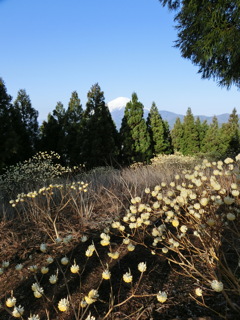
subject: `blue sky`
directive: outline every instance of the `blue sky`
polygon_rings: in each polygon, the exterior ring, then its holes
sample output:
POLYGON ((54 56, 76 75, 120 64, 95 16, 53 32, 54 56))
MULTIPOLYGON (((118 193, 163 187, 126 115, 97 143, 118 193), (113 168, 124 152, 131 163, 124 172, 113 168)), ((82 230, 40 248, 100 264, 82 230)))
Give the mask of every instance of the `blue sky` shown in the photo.
POLYGON ((234 106, 240 113, 239 102, 240 93, 234 86, 229 90, 218 87, 217 83, 211 80, 202 80, 197 67, 192 65, 191 61, 182 58, 178 49, 173 47, 177 36, 174 27, 173 14, 161 6, 158 0, 0 0, 0 21, 1 39, 0 62, 0 76, 4 80, 9 94, 15 99, 19 89, 25 89, 30 97, 33 107, 39 111, 39 119, 44 120, 55 107, 57 102, 62 101, 66 108, 73 90, 77 90, 84 108, 87 100, 87 93, 93 84, 98 82, 104 92, 106 102, 122 96, 131 98, 131 93, 136 92, 140 101, 149 109, 154 100, 159 109, 184 114, 189 106, 195 115, 210 115, 225 113, 231 113, 234 106))

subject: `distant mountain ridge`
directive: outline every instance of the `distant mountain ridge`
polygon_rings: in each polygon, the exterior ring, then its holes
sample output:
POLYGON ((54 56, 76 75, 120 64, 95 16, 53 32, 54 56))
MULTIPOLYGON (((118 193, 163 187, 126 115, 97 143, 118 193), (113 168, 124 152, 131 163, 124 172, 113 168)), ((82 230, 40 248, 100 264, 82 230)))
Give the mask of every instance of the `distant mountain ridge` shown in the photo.
MULTIPOLYGON (((116 125, 118 130, 120 129, 123 116, 124 116, 124 112, 126 105, 130 100, 129 98, 123 97, 119 97, 107 103, 113 119, 116 125)), ((159 112, 163 120, 166 120, 169 124, 170 129, 172 129, 174 125, 177 118, 179 117, 182 122, 183 120, 185 115, 179 114, 172 112, 163 110, 159 110, 159 112)), ((223 113, 225 114, 216 115, 216 116, 218 120, 219 124, 225 123, 228 121, 230 113, 223 113)), ((195 118, 199 117, 201 121, 205 121, 205 119, 208 123, 212 123, 213 116, 198 115, 194 115, 195 118)), ((145 108, 144 111, 144 117, 146 118, 148 114, 149 110, 145 108)))

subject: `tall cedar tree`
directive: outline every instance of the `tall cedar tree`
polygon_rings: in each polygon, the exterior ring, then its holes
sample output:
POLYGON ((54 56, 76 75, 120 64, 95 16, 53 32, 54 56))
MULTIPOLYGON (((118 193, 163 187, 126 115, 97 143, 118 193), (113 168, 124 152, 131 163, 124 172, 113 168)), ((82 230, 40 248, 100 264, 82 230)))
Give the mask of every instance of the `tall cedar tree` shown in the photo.
POLYGON ((183 137, 181 145, 181 152, 185 155, 193 155, 199 152, 199 136, 198 131, 196 127, 194 117, 192 113, 191 108, 188 108, 187 111, 185 118, 184 116, 183 127, 183 137))
POLYGON ((66 111, 65 118, 66 135, 65 139, 66 153, 68 157, 68 161, 70 165, 75 165, 80 164, 81 160, 82 146, 82 125, 83 109, 77 92, 73 91, 66 111))
POLYGON ((234 156, 238 154, 240 150, 239 126, 239 118, 236 110, 235 107, 229 117, 228 122, 223 124, 220 131, 223 147, 223 151, 222 151, 224 156, 234 156))
POLYGON ((101 89, 97 82, 95 85, 93 85, 87 95, 88 99, 85 110, 83 114, 83 118, 82 157, 82 163, 84 162, 87 168, 90 169, 96 167, 110 165, 115 165, 119 154, 119 144, 118 133, 115 125, 113 121, 109 110, 105 103, 104 93, 101 89))
POLYGON ((121 148, 123 163, 128 164, 134 162, 144 162, 149 161, 152 155, 151 149, 151 145, 150 136, 147 129, 147 125, 145 120, 143 116, 144 110, 143 104, 138 101, 137 93, 133 93, 131 101, 127 103, 126 108, 125 106, 124 116, 122 120, 122 124, 120 129, 121 143, 121 148))
POLYGON ((216 116, 214 116, 212 120, 212 122, 209 126, 204 137, 202 141, 202 145, 201 150, 203 153, 213 154, 212 155, 217 158, 221 158, 222 150, 220 135, 220 130, 218 120, 216 116))
POLYGON ((198 139, 199 137, 198 143, 199 151, 202 151, 203 141, 204 138, 208 129, 208 125, 207 120, 204 120, 202 123, 199 117, 198 116, 195 122, 195 124, 198 134, 198 139))
POLYGON ((164 120, 163 122, 164 126, 164 130, 165 140, 166 146, 167 146, 165 154, 172 154, 173 152, 173 147, 172 142, 171 133, 168 121, 164 120))
POLYGON ((163 121, 161 116, 155 103, 156 102, 153 102, 147 118, 147 126, 150 137, 151 143, 151 151, 153 155, 162 154, 170 154, 172 151, 171 144, 169 128, 168 128, 166 123, 163 121))
POLYGON ((175 21, 177 22, 178 38, 175 45, 180 48, 181 53, 184 58, 190 59, 193 63, 199 67, 199 73, 201 73, 203 78, 212 78, 217 81, 220 85, 228 87, 234 84, 240 87, 240 36, 239 27, 240 5, 239 0, 226 1, 206 0, 158 0, 164 5, 168 5, 169 8, 176 11, 175 21))
POLYGON ((17 97, 14 103, 15 119, 15 130, 18 136, 18 142, 19 146, 18 155, 18 161, 22 161, 28 159, 36 153, 39 136, 39 127, 37 119, 38 117, 38 112, 32 106, 31 101, 25 90, 21 89, 18 93, 17 97))
POLYGON ((182 152, 182 148, 183 132, 183 124, 181 122, 180 118, 178 117, 175 122, 174 126, 171 132, 171 136, 173 148, 174 152, 182 152))
POLYGON ((58 153, 61 157, 61 161, 64 165, 67 159, 66 150, 65 139, 66 135, 65 116, 66 111, 62 103, 58 101, 54 111, 53 109, 53 114, 49 113, 47 121, 44 121, 40 129, 40 149, 44 151, 54 151, 58 153))
POLYGON ((9 165, 16 163, 17 159, 17 154, 19 149, 18 144, 18 139, 17 134, 15 130, 15 125, 14 120, 16 117, 13 107, 11 103, 12 98, 7 92, 4 81, 0 77, 0 172, 2 172, 3 168, 9 165))

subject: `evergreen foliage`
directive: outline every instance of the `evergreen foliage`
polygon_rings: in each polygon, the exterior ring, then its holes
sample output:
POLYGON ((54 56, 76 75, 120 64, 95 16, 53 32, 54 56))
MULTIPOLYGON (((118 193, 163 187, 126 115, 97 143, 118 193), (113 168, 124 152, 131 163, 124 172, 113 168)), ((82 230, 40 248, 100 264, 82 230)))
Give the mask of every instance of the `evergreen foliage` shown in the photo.
POLYGON ((82 146, 82 125, 83 109, 77 92, 73 90, 66 112, 65 116, 66 136, 65 140, 66 152, 68 159, 69 164, 74 165, 80 164, 81 160, 82 146))
POLYGON ((40 128, 40 134, 37 120, 38 112, 32 107, 30 99, 25 90, 20 90, 14 104, 11 103, 11 97, 7 92, 4 82, 0 77, 0 173, 8 166, 29 158, 38 151, 57 152, 61 157, 61 164, 74 165, 85 164, 87 169, 91 169, 100 166, 124 164, 128 165, 134 162, 148 162, 153 155, 164 154, 169 154, 173 152, 179 152, 185 155, 197 155, 203 153, 213 159, 222 159, 228 157, 233 157, 240 152, 240 135, 239 118, 235 107, 230 115, 227 123, 219 126, 216 116, 210 125, 205 121, 201 122, 199 117, 195 120, 190 107, 188 108, 182 123, 178 117, 170 133, 168 122, 163 120, 155 103, 153 102, 146 122, 143 115, 144 111, 143 105, 138 99, 137 94, 133 92, 131 101, 127 103, 121 125, 120 133, 118 133, 110 112, 105 102, 104 93, 98 84, 93 85, 88 93, 88 100, 84 112, 76 90, 72 92, 67 111, 61 102, 58 102, 54 110, 43 123, 40 128))
POLYGON ((172 151, 171 141, 170 136, 170 132, 169 128, 168 123, 164 122, 161 116, 155 103, 156 102, 153 102, 147 118, 147 126, 150 137, 151 143, 151 150, 152 154, 156 155, 159 154, 170 154, 172 151))
POLYGON ((31 101, 25 90, 21 89, 18 93, 17 97, 14 103, 14 113, 15 115, 14 120, 15 124, 14 125, 16 133, 18 137, 18 150, 16 162, 26 160, 32 156, 36 153, 39 136, 39 127, 37 117, 38 119, 38 113, 32 106, 31 101))
POLYGON ((209 126, 206 132, 205 136, 202 141, 202 144, 201 151, 205 153, 210 153, 214 154, 218 157, 220 157, 222 151, 221 150, 220 130, 218 120, 216 116, 214 116, 212 122, 209 126))
POLYGON ((199 117, 197 117, 197 119, 195 121, 195 125, 198 133, 199 147, 199 151, 202 151, 203 143, 203 141, 209 126, 208 125, 207 120, 204 120, 202 123, 199 117))
POLYGON ((183 57, 191 60, 194 64, 198 66, 203 78, 212 78, 218 81, 219 85, 229 87, 233 84, 240 88, 240 34, 239 30, 240 0, 227 1, 191 0, 186 1, 176 0, 159 0, 164 6, 167 5, 171 9, 176 11, 175 21, 177 22, 178 38, 176 45, 180 50, 183 57))
POLYGON ((84 111, 83 116, 82 159, 88 169, 90 169, 98 166, 113 165, 115 164, 119 154, 119 144, 118 133, 115 125, 113 121, 109 110, 105 103, 104 93, 101 89, 97 82, 95 85, 93 85, 87 95, 88 99, 86 106, 86 110, 84 111))
POLYGON ((6 166, 14 163, 18 150, 18 139, 17 135, 15 131, 13 117, 14 119, 14 109, 11 102, 12 98, 7 92, 4 81, 0 77, 0 172, 6 166))
POLYGON ((223 149, 222 152, 223 156, 234 156, 238 154, 240 150, 240 146, 239 129, 240 131, 239 124, 239 118, 236 111, 235 107, 229 117, 228 122, 223 124, 220 131, 221 135, 223 149))
POLYGON ((171 136, 173 148, 175 152, 181 152, 183 136, 183 126, 179 117, 178 117, 175 122, 174 126, 171 132, 171 136))
POLYGON ((169 154, 168 155, 173 153, 173 146, 172 142, 171 133, 168 121, 164 120, 166 121, 163 121, 164 129, 164 134, 165 140, 166 150, 165 154, 169 154))
POLYGON ((199 133, 195 124, 195 120, 190 107, 189 109, 188 107, 186 115, 184 118, 183 125, 183 136, 181 142, 181 149, 180 149, 183 155, 193 155, 199 152, 200 151, 199 138, 199 133))
POLYGON ((121 149, 123 162, 127 164, 134 162, 144 162, 148 161, 151 157, 151 145, 150 136, 147 129, 147 125, 145 120, 143 116, 144 108, 142 103, 138 101, 137 93, 132 93, 132 101, 128 102, 125 108, 124 115, 121 126, 120 130, 121 142, 121 149))
POLYGON ((58 153, 61 157, 62 163, 65 163, 67 158, 66 153, 65 136, 66 138, 65 116, 66 112, 64 107, 61 102, 57 102, 55 109, 53 110, 53 114, 49 113, 47 121, 43 121, 42 125, 40 128, 40 137, 41 135, 40 144, 40 149, 44 151, 54 151, 58 153))

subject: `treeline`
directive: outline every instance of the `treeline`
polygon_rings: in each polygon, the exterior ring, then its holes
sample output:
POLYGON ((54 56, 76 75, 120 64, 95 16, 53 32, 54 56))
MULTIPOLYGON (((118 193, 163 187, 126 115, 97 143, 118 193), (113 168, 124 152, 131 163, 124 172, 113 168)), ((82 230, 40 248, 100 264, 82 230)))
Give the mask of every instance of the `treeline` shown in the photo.
POLYGON ((239 118, 235 107, 230 115, 227 123, 223 123, 220 127, 217 117, 214 116, 211 124, 209 126, 206 120, 201 122, 199 118, 195 119, 189 107, 182 123, 178 117, 176 121, 171 133, 173 147, 175 152, 179 152, 185 155, 204 154, 216 159, 221 159, 230 156, 234 156, 240 152, 239 123, 239 118))
POLYGON ((211 153, 220 158, 232 154, 239 153, 239 124, 236 109, 230 115, 228 123, 219 126, 216 116, 209 126, 206 121, 201 122, 199 118, 195 120, 190 108, 188 110, 183 122, 178 118, 171 132, 167 121, 163 121, 155 103, 153 102, 146 121, 144 117, 144 106, 138 99, 137 94, 133 92, 131 101, 127 103, 119 133, 117 129, 105 102, 104 93, 98 84, 93 85, 87 95, 88 99, 84 110, 76 91, 72 92, 67 108, 59 101, 53 111, 39 128, 38 120, 38 112, 32 107, 30 99, 25 90, 19 90, 16 100, 12 103, 12 98, 7 92, 4 82, 0 78, 0 172, 6 167, 29 158, 39 151, 56 151, 61 157, 62 164, 71 166, 85 163, 87 170, 98 166, 113 165, 111 166, 128 165, 134 162, 148 162, 156 154, 171 154, 177 151, 185 155, 191 155, 199 153, 211 153))

